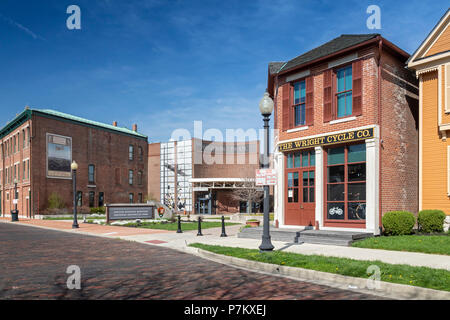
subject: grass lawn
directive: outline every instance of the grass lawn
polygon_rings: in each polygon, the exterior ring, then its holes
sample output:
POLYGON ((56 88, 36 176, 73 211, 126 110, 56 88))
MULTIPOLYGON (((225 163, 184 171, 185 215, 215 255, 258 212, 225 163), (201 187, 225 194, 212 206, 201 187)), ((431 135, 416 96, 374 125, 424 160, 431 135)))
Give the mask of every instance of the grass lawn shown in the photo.
POLYGON ((216 246, 195 243, 190 246, 213 252, 219 254, 256 261, 279 265, 295 267, 326 272, 348 276, 363 278, 368 278, 367 268, 372 265, 376 265, 380 268, 381 274, 381 281, 410 285, 440 290, 446 291, 450 291, 450 271, 439 269, 435 269, 424 267, 418 267, 406 265, 398 265, 390 264, 378 261, 363 261, 344 258, 330 257, 315 255, 305 255, 293 253, 277 251, 266 253, 261 253, 256 249, 247 249, 216 246))
MULTIPOLYGON (((176 231, 178 228, 178 222, 162 224, 164 223, 143 222, 138 227, 140 228, 158 229, 163 230, 176 231)), ((183 231, 198 230, 198 222, 196 221, 194 222, 182 222, 181 227, 183 231)), ((222 222, 202 222, 201 225, 202 229, 217 228, 222 226, 222 222)), ((128 227, 137 227, 137 224, 135 223, 129 223, 124 225, 128 227)), ((225 223, 225 226, 237 225, 239 223, 225 223)))
POLYGON ((355 247, 401 251, 418 252, 434 254, 450 255, 450 236, 448 235, 416 235, 394 236, 384 236, 369 238, 359 241, 354 242, 351 246, 355 247))

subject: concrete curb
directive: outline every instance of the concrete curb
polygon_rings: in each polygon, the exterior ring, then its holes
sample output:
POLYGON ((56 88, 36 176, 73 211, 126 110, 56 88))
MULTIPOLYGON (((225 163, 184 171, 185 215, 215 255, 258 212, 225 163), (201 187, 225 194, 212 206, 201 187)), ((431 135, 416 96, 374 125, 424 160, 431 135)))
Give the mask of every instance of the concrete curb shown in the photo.
POLYGON ((442 291, 419 287, 392 283, 381 281, 379 289, 369 289, 367 279, 353 277, 294 267, 282 266, 254 261, 228 256, 218 254, 196 248, 188 247, 187 253, 195 254, 203 258, 228 265, 245 269, 247 270, 256 271, 272 275, 276 275, 304 281, 308 281, 347 290, 351 289, 368 294, 386 297, 393 299, 406 300, 450 300, 450 292, 442 291))

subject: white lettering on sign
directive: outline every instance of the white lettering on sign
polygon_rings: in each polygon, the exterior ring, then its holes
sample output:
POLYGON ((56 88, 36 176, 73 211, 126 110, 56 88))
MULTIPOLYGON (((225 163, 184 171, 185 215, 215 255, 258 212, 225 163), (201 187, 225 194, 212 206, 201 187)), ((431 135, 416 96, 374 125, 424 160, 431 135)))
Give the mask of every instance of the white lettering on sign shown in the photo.
POLYGON ((255 184, 258 186, 272 185, 276 185, 277 181, 277 174, 275 169, 257 169, 255 175, 255 184))

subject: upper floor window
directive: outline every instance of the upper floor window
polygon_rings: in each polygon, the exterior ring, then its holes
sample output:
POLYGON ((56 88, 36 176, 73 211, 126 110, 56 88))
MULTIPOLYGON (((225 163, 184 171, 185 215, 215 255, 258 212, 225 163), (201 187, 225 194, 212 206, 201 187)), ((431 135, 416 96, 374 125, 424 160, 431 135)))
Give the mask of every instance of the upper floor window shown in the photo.
POLYGON ((88 182, 91 183, 95 183, 95 166, 91 164, 91 165, 88 166, 88 182))
POLYGON ((297 128, 297 126, 301 126, 306 124, 306 85, 305 80, 304 80, 294 84, 294 96, 293 100, 294 104, 293 106, 294 110, 294 124, 297 128))
POLYGON ((356 60, 350 65, 335 69, 328 69, 324 71, 323 78, 323 122, 330 122, 337 119, 352 116, 361 116, 363 107, 362 100, 363 68, 363 60, 356 60))
POLYGON ((134 177, 133 170, 129 170, 129 185, 133 185, 133 179, 134 177))
POLYGON ((337 110, 337 117, 339 118, 353 115, 352 114, 352 65, 345 67, 337 70, 336 75, 336 88, 337 110))
POLYGON ((129 145, 129 159, 131 162, 134 158, 134 147, 133 145, 129 145))
POLYGON ((138 148, 138 153, 139 161, 143 161, 143 149, 140 145, 138 148))
POLYGON ((143 173, 142 171, 138 171, 138 175, 137 177, 138 181, 138 185, 141 186, 143 183, 143 173))

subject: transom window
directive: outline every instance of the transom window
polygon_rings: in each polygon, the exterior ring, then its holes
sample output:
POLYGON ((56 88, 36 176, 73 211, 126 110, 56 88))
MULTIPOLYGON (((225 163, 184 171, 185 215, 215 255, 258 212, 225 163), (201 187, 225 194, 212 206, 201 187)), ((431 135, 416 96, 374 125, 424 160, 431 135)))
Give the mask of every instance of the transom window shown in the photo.
POLYGON ((366 151, 365 144, 359 144, 342 147, 330 148, 327 152, 327 213, 327 219, 332 220, 354 221, 366 219, 366 151))
POLYGON ((337 104, 337 117, 339 118, 348 116, 352 115, 352 67, 351 65, 344 68, 338 69, 336 73, 337 84, 336 88, 337 88, 336 92, 337 104))
POLYGON ((295 126, 301 126, 306 124, 306 87, 305 80, 304 80, 294 84, 294 100, 293 98, 294 104, 295 126))
POLYGON ((313 151, 302 151, 304 152, 299 152, 289 153, 287 156, 287 168, 290 169, 295 168, 306 167, 315 166, 315 152, 313 151))

